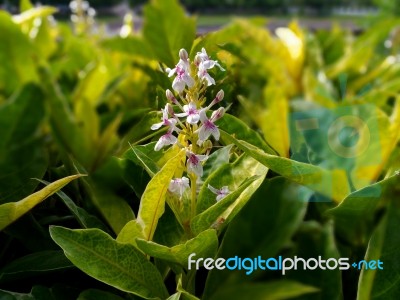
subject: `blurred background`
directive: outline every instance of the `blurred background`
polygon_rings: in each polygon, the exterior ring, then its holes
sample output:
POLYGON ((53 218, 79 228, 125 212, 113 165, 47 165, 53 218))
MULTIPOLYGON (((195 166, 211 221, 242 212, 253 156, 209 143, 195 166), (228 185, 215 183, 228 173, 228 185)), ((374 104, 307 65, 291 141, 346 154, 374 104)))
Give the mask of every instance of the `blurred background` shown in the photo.
MULTIPOLYGON (((242 0, 181 0, 180 2, 185 8, 188 14, 194 14, 198 16, 198 32, 202 33, 215 30, 231 21, 233 16, 249 17, 254 16, 266 16, 270 18, 269 27, 273 29, 285 25, 294 17, 299 18, 300 24, 310 29, 323 29, 330 28, 333 22, 339 22, 345 27, 358 31, 358 22, 365 17, 374 16, 381 14, 398 15, 400 11, 400 0, 394 0, 293 0, 252 0, 248 1, 242 0)), ((122 24, 122 17, 129 13, 136 17, 135 20, 136 28, 140 28, 144 4, 150 1, 144 0, 92 0, 89 5, 96 10, 97 21, 106 26, 108 34, 114 35, 122 24)), ((68 20, 71 10, 68 0, 43 0, 41 1, 32 1, 36 6, 43 5, 50 5, 58 8, 57 18, 63 20, 68 20)), ((7 0, 0 0, 0 8, 16 14, 19 10, 17 1, 7 0)))

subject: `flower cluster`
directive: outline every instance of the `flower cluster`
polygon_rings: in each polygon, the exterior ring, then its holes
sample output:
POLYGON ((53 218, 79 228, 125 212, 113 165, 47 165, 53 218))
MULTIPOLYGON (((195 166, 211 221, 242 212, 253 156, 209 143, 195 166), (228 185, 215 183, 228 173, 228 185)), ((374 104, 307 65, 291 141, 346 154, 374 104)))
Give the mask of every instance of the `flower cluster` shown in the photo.
POLYGON ((69 3, 69 7, 72 13, 71 16, 71 20, 74 25, 76 33, 81 34, 89 29, 95 22, 94 18, 96 15, 96 10, 90 6, 89 2, 84 0, 74 0, 69 3))
MULTIPOLYGON (((204 95, 205 90, 210 86, 216 83, 214 78, 210 75, 209 71, 217 66, 221 71, 225 71, 217 60, 212 60, 204 48, 195 57, 191 62, 187 52, 184 48, 179 51, 179 60, 175 67, 165 69, 169 77, 174 77, 172 84, 172 88, 174 92, 168 89, 165 94, 168 101, 165 107, 161 111, 162 115, 161 122, 155 124, 151 126, 151 130, 157 130, 163 127, 166 128, 166 133, 161 136, 155 145, 155 151, 158 151, 167 146, 175 144, 182 148, 186 148, 186 172, 189 177, 176 178, 172 180, 169 189, 173 193, 181 197, 190 186, 189 180, 197 182, 203 175, 203 164, 207 159, 212 146, 211 137, 218 142, 220 137, 220 133, 216 122, 224 116, 225 108, 221 107, 213 110, 216 105, 224 99, 224 91, 220 90, 209 104, 206 105, 207 100, 204 95)), ((229 191, 225 186, 222 193, 217 194, 217 200, 222 199, 229 191)))

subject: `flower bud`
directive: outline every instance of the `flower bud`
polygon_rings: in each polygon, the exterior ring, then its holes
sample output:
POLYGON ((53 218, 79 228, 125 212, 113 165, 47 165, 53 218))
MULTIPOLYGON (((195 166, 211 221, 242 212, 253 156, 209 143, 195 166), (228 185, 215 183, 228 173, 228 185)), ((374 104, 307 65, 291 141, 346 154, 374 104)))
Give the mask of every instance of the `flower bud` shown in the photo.
POLYGON ((176 98, 174 96, 172 92, 168 89, 166 91, 166 95, 167 99, 173 103, 173 104, 177 104, 178 102, 176 98))
POLYGON ((170 105, 172 104, 167 103, 166 105, 167 111, 170 116, 174 116, 175 114, 175 113, 172 106, 170 105))
POLYGON ((214 105, 218 103, 223 100, 224 96, 224 91, 221 89, 217 94, 215 98, 213 100, 209 106, 210 109, 213 105, 214 105))
POLYGON ((196 66, 199 66, 202 61, 201 57, 197 54, 195 57, 194 62, 196 66))
POLYGON ((187 61, 188 59, 188 54, 186 50, 185 49, 181 49, 179 52, 179 55, 180 59, 184 60, 182 61, 187 61))
POLYGON ((218 120, 223 117, 224 113, 225 113, 225 109, 222 107, 220 107, 220 108, 212 113, 210 120, 213 122, 217 121, 218 120))
POLYGON ((217 94, 215 98, 217 102, 217 103, 221 101, 222 99, 223 101, 224 95, 224 91, 221 89, 217 94))

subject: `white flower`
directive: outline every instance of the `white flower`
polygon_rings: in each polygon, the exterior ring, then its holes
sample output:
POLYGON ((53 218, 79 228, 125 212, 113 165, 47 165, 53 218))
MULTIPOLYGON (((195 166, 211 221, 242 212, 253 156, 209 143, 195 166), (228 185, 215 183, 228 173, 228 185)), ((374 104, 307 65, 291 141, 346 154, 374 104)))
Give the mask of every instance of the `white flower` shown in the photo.
POLYGON ((184 90, 186 85, 190 88, 195 84, 194 80, 189 74, 186 70, 178 66, 179 67, 177 67, 170 71, 169 76, 170 77, 176 72, 177 75, 174 80, 172 84, 172 88, 179 93, 180 93, 184 90))
POLYGON ((172 69, 167 68, 166 71, 169 73, 168 76, 169 77, 173 76, 176 72, 177 75, 174 80, 172 85, 173 89, 179 93, 180 93, 184 90, 186 85, 190 88, 191 87, 193 86, 195 82, 193 78, 190 76, 189 71, 190 73, 190 68, 188 56, 188 55, 186 51, 187 50, 181 49, 179 53, 180 59, 177 65, 172 69))
POLYGON ((224 114, 225 110, 222 107, 217 110, 213 112, 210 119, 208 119, 204 110, 201 110, 200 115, 200 119, 202 124, 198 130, 196 132, 198 133, 199 141, 198 139, 198 144, 200 145, 212 135, 215 139, 215 140, 219 140, 220 136, 220 133, 218 127, 213 123, 216 121, 221 118, 224 114))
POLYGON ((175 97, 172 92, 168 89, 166 91, 166 95, 167 99, 173 103, 174 104, 179 104, 178 100, 175 97))
POLYGON ((217 60, 211 60, 206 51, 205 48, 202 48, 202 51, 197 53, 196 57, 197 55, 196 61, 200 61, 199 66, 200 68, 201 64, 205 69, 210 69, 214 67, 215 66, 219 67, 221 71, 225 71, 225 69, 219 64, 217 60))
POLYGON ((187 122, 190 124, 197 124, 200 119, 200 115, 196 105, 194 102, 190 102, 188 105, 184 105, 183 108, 184 113, 176 114, 177 117, 187 117, 187 122))
POLYGON ((174 131, 179 132, 179 130, 176 126, 177 121, 176 120, 172 118, 168 118, 168 113, 172 108, 168 103, 163 110, 162 108, 161 110, 163 114, 162 118, 160 119, 163 121, 152 125, 151 128, 151 130, 157 130, 163 126, 168 126, 171 128, 169 129, 172 133, 174 131))
POLYGON ((207 85, 209 86, 211 85, 215 85, 215 80, 211 77, 207 71, 207 67, 206 69, 202 63, 199 66, 198 74, 197 74, 200 79, 203 80, 205 79, 207 81, 207 85))
POLYGON ((187 177, 183 177, 181 178, 176 178, 172 180, 171 180, 168 190, 169 188, 169 191, 182 197, 183 194, 188 187, 189 189, 189 180, 187 177))
POLYGON ((202 177, 203 173, 203 167, 201 163, 201 162, 206 160, 208 157, 205 155, 197 155, 190 151, 187 151, 186 154, 188 156, 187 165, 187 169, 188 173, 192 173, 197 175, 198 177, 202 177))
POLYGON ((208 185, 208 189, 212 192, 217 195, 216 199, 217 203, 219 201, 228 195, 230 192, 227 186, 223 186, 221 189, 217 189, 213 187, 209 184, 208 185))
POLYGON ((159 151, 161 149, 165 146, 174 144, 177 142, 177 138, 174 136, 173 136, 171 131, 168 131, 166 134, 162 135, 158 141, 157 142, 154 149, 155 151, 159 151))

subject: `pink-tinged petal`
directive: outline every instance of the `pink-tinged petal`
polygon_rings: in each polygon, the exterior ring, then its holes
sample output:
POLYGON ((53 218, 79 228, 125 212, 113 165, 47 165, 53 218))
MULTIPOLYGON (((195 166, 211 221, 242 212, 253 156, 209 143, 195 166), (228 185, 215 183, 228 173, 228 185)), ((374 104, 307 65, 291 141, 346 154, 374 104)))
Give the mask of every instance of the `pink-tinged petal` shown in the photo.
POLYGON ((207 118, 205 109, 201 109, 199 113, 200 119, 201 122, 203 123, 209 119, 207 118))
POLYGON ((225 69, 216 61, 215 60, 215 64, 221 71, 225 71, 225 69))
POLYGON ((169 77, 173 76, 176 72, 177 68, 172 68, 174 69, 167 69, 168 74, 168 78, 169 77))
POLYGON ((215 81, 207 72, 204 76, 205 79, 207 80, 208 86, 213 85, 215 85, 215 81))
POLYGON ((220 132, 218 128, 216 126, 215 129, 213 129, 211 134, 213 135, 216 141, 218 141, 220 137, 220 132))
POLYGON ((224 194, 219 194, 216 198, 216 200, 217 202, 221 200, 225 197, 227 196, 224 194))
POLYGON ((190 111, 197 111, 197 106, 193 101, 189 103, 187 107, 189 110, 190 111))
POLYGON ((217 189, 213 187, 210 185, 208 185, 208 189, 210 189, 210 191, 217 195, 216 199, 217 203, 219 201, 228 195, 230 192, 227 186, 223 186, 221 189, 217 189))
POLYGON ((168 126, 175 127, 176 123, 177 125, 177 121, 178 120, 174 119, 171 118, 167 120, 169 124, 170 125, 168 126))
POLYGON ((185 82, 182 80, 178 78, 180 77, 176 77, 173 82, 172 87, 173 89, 179 93, 180 93, 184 90, 185 86, 185 82))
POLYGON ((208 159, 208 156, 206 155, 196 155, 197 159, 200 161, 204 161, 208 159))
POLYGON ((200 118, 199 114, 190 114, 189 116, 188 114, 187 121, 190 124, 197 124, 199 122, 200 118))
POLYGON ((201 163, 201 161, 203 161, 207 159, 208 157, 205 155, 196 155, 193 153, 189 151, 187 151, 186 155, 188 156, 187 163, 187 169, 189 173, 193 173, 200 177, 203 175, 203 167, 201 163))
POLYGON ((189 179, 185 177, 181 177, 183 178, 176 178, 172 180, 171 180, 168 190, 169 188, 169 191, 175 194, 178 194, 181 198, 186 189, 190 188, 189 183, 189 179))
POLYGON ((203 61, 202 64, 203 68, 208 69, 210 69, 214 67, 216 63, 214 62, 216 61, 210 60, 205 60, 207 61, 203 61))
POLYGON ((186 83, 189 88, 193 86, 195 83, 194 79, 188 74, 186 72, 183 76, 183 78, 182 78, 185 83, 186 83))
POLYGON ((213 187, 209 184, 208 183, 208 188, 212 193, 216 194, 220 191, 219 190, 213 187))
POLYGON ((174 144, 177 142, 177 138, 174 136, 173 136, 171 132, 167 132, 167 133, 160 137, 160 138, 157 142, 154 149, 155 151, 159 151, 161 149, 165 146, 169 145, 174 144))
POLYGON ((160 109, 162 110, 163 116, 162 118, 163 120, 168 119, 168 109, 169 111, 168 106, 169 106, 167 103, 164 109, 160 109))
POLYGON ((154 124, 151 126, 151 130, 158 130, 163 124, 163 122, 161 122, 159 123, 154 124))
POLYGON ((177 138, 173 135, 171 134, 173 133, 168 133, 163 136, 165 140, 165 144, 168 145, 175 144, 177 142, 177 138))
POLYGON ((183 109, 186 114, 188 114, 188 113, 190 109, 190 105, 185 105, 184 104, 183 109))
POLYGON ((165 146, 162 139, 160 138, 157 142, 154 148, 155 151, 159 151, 160 150, 165 146))
POLYGON ((210 137, 210 132, 206 129, 204 125, 203 125, 199 128, 198 133, 199 141, 201 140, 203 142, 208 139, 209 135, 210 137))
POLYGON ((198 177, 202 177, 203 173, 203 167, 200 163, 195 165, 196 164, 190 163, 189 163, 187 168, 189 173, 193 173, 197 175, 198 177))
POLYGON ((181 113, 175 114, 175 116, 180 118, 181 117, 187 117, 188 115, 188 113, 184 112, 185 113, 181 113))

